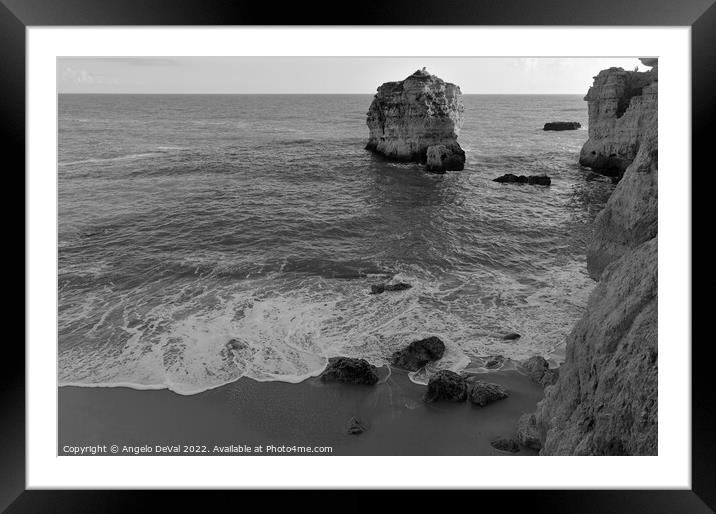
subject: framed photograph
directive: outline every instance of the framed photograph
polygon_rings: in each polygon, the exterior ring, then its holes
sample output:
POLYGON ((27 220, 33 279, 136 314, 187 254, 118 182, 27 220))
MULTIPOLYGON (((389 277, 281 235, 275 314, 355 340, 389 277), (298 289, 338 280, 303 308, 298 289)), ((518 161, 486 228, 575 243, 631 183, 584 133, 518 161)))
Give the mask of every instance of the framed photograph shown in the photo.
POLYGON ((10 512, 70 512, 82 508, 127 511, 134 494, 118 489, 462 489, 477 494, 509 494, 533 510, 537 500, 551 512, 711 512, 714 507, 713 401, 707 381, 708 351, 692 334, 691 168, 704 163, 713 117, 715 8, 710 1, 603 2, 598 5, 515 2, 396 3, 342 17, 328 6, 278 8, 238 2, 109 3, 2 0, 3 115, 8 152, 25 175, 25 346, 6 344, 9 376, 3 389, 0 506, 10 512))

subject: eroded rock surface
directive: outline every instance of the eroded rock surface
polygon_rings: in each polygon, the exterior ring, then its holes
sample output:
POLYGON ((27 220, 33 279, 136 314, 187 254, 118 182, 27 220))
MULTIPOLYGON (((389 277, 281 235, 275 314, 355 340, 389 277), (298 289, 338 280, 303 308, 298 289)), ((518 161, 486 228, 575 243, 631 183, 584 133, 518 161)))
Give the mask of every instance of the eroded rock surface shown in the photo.
POLYGON ((606 175, 620 176, 636 157, 647 127, 655 123, 657 112, 658 71, 656 67, 646 72, 626 71, 621 68, 611 68, 601 71, 594 79, 594 83, 584 98, 588 101, 589 123, 589 138, 580 152, 580 164, 591 168, 606 175))
POLYGON ((657 235, 658 223, 658 148, 657 121, 655 117, 652 125, 645 127, 638 154, 626 171, 608 200, 604 208, 596 217, 594 223, 594 231, 587 250, 587 268, 591 277, 597 280, 606 266, 634 248, 657 235))
POLYGON ((402 81, 385 83, 379 87, 367 114, 367 122, 370 132, 366 148, 394 160, 427 163, 430 171, 441 172, 448 170, 463 170, 466 155, 456 140, 463 123, 464 111, 460 88, 454 84, 448 83, 428 72, 423 68, 402 81))

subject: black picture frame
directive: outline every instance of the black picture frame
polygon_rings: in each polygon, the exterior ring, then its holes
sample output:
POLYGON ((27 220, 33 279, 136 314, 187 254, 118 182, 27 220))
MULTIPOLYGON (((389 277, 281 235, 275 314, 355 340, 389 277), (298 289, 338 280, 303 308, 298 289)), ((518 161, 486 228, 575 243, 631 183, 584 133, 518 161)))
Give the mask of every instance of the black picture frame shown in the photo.
MULTIPOLYGON (((707 171, 713 168, 709 144, 713 144, 716 54, 716 5, 711 0, 605 0, 578 3, 574 0, 546 0, 458 1, 396 0, 388 3, 366 2, 342 12, 337 3, 310 1, 277 6, 267 2, 212 0, 114 0, 100 3, 96 0, 0 0, 0 103, 2 114, 4 161, 14 164, 5 168, 6 175, 13 174, 16 181, 25 167, 25 30, 33 26, 204 25, 454 25, 691 26, 692 43, 691 56, 692 83, 692 168, 707 171)), ((508 495, 510 507, 522 505, 532 511, 569 512, 712 512, 716 507, 716 412, 711 377, 710 340, 692 337, 692 490, 532 491, 485 491, 456 493, 459 502, 462 496, 478 495, 481 506, 497 495, 508 495)), ((25 353, 17 338, 5 338, 3 376, 0 385, 0 508, 12 512, 127 512, 135 501, 145 505, 149 498, 159 495, 164 508, 168 511, 168 492, 77 491, 25 491, 25 353)), ((326 504, 322 491, 299 492, 294 506, 326 504)), ((353 492, 341 492, 340 505, 357 505, 353 492)), ((424 492, 413 492, 409 504, 424 505, 424 492)), ((694 314, 708 307, 693 301, 694 314)), ((705 289, 709 285, 701 280, 697 287, 705 289)), ((243 491, 238 494, 250 496, 259 493, 243 491)), ((23 246, 23 267, 27 257, 23 246)), ((692 206, 705 205, 693 200, 692 206)), ((694 221, 703 217, 692 214, 694 221)), ((682 340, 673 344, 690 344, 682 340)))

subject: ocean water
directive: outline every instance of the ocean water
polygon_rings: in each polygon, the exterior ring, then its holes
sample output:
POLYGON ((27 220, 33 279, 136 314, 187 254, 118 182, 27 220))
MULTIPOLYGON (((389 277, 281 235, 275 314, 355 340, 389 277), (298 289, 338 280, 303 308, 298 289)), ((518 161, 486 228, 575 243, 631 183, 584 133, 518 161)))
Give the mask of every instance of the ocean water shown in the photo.
MULTIPOLYGON (((320 373, 331 355, 360 356, 377 365, 385 364, 393 351, 418 338, 437 334, 447 345, 447 354, 434 368, 462 369, 495 354, 519 360, 537 354, 559 362, 563 355, 566 334, 581 315, 594 283, 586 276, 584 252, 591 222, 614 186, 577 165, 579 150, 587 138, 587 111, 581 96, 464 96, 465 122, 459 140, 467 155, 465 171, 436 175, 425 173, 420 165, 389 163, 363 149, 368 133, 364 118, 373 95, 59 95, 58 202, 59 384, 168 388, 188 395, 247 376, 260 381, 300 381, 320 373), (494 183, 492 179, 505 173, 550 175, 552 187, 494 183), (406 292, 369 295, 370 285, 390 279, 406 281, 414 286, 406 292), (541 125, 552 120, 581 121, 583 130, 545 133, 541 125), (523 335, 514 342, 500 339, 507 331, 523 335)), ((412 377, 424 382, 425 373, 412 377)))

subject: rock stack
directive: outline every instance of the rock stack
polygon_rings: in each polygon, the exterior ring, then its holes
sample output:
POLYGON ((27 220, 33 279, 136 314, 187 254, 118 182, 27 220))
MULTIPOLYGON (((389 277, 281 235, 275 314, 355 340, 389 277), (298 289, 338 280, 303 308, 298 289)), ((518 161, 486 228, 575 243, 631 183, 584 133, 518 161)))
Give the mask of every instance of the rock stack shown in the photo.
POLYGON ((581 150, 579 163, 609 176, 620 176, 635 158, 649 126, 656 125, 657 112, 658 72, 656 59, 642 59, 643 64, 654 67, 646 72, 626 71, 621 68, 611 68, 600 71, 584 99, 588 102, 589 128, 589 138, 581 150))
POLYGON ((366 148, 392 160, 424 163, 429 172, 443 173, 448 170, 460 170, 464 168, 465 154, 458 143, 457 138, 463 122, 463 107, 460 88, 454 84, 448 83, 423 69, 417 71, 402 81, 385 83, 379 87, 367 114, 367 123, 370 133, 366 148))

